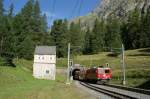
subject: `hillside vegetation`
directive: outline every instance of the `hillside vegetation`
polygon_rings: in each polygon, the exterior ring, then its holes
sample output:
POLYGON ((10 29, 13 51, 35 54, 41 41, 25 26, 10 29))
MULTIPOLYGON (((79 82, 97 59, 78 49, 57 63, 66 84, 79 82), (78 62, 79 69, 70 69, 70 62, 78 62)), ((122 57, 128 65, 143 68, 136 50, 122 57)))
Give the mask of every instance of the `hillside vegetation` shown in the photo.
MULTIPOLYGON (((150 48, 144 48, 146 49, 129 50, 125 52, 125 62, 126 70, 127 86, 130 86, 143 88, 150 89, 150 85, 149 84, 147 85, 150 79, 150 48), (146 83, 143 85, 141 84, 146 83)), ((102 65, 106 63, 109 63, 110 67, 111 67, 113 72, 113 76, 112 83, 117 83, 121 84, 121 78, 122 80, 121 73, 121 55, 114 57, 110 56, 111 53, 109 52, 100 52, 99 54, 91 55, 84 55, 76 56, 72 59, 74 59, 74 64, 80 64, 87 67, 90 67, 102 65)), ((57 66, 66 66, 67 62, 67 59, 62 58, 57 60, 58 61, 57 66)))
MULTIPOLYGON (((42 99, 40 98, 49 99, 81 99, 86 98, 84 94, 82 95, 78 93, 80 92, 76 90, 78 89, 72 85, 71 86, 67 86, 65 85, 66 79, 65 81, 64 76, 58 74, 56 78, 56 81, 44 80, 38 80, 33 78, 32 75, 32 66, 33 62, 21 59, 13 61, 15 62, 16 67, 14 67, 0 66, 0 99, 42 99)), ((125 54, 126 70, 127 86, 129 86, 141 88, 150 89, 150 64, 150 48, 146 48, 148 49, 144 49, 130 50, 126 51, 125 54)), ((110 83, 114 83, 121 84, 121 69, 120 56, 114 57, 108 55, 112 53, 104 52, 100 52, 99 54, 91 55, 85 55, 75 56, 73 57, 74 61, 74 64, 81 64, 81 65, 89 67, 103 65, 101 64, 109 63, 113 71, 113 77, 110 83)), ((62 67, 67 67, 67 59, 65 58, 60 58, 58 59, 57 60, 57 68, 62 67)))
POLYGON ((16 67, 14 68, 15 67, 0 66, 0 99, 81 99, 85 98, 86 95, 84 94, 78 94, 81 93, 77 91, 77 88, 72 85, 69 86, 65 84, 66 80, 65 81, 64 76, 57 75, 56 80, 54 81, 46 80, 42 80, 34 79, 32 75, 32 61, 21 60, 17 60, 15 61, 16 67))

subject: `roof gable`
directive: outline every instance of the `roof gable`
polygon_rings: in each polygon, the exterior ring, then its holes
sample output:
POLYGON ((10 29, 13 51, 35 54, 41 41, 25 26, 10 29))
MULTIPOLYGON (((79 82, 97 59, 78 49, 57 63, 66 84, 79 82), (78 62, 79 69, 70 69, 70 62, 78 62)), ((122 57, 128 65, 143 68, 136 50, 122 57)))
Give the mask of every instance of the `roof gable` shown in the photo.
POLYGON ((38 55, 56 55, 56 46, 36 46, 35 51, 35 53, 33 54, 38 55))

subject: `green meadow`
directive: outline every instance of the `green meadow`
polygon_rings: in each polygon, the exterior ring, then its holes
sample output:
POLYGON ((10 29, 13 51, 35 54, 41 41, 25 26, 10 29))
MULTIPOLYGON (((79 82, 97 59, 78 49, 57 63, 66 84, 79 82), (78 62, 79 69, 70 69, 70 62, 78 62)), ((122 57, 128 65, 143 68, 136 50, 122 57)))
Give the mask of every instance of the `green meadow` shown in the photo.
MULTIPOLYGON (((55 81, 34 79, 32 75, 32 67, 33 61, 23 60, 25 59, 18 59, 20 60, 15 59, 14 62, 16 65, 16 67, 14 67, 0 66, 0 99, 84 99, 86 95, 80 94, 80 93, 76 87, 72 84, 73 85, 66 85, 66 80, 64 75, 58 74, 56 75, 56 79, 55 81)), ((138 49, 136 50, 129 50, 125 52, 125 56, 126 76, 126 80, 127 86, 137 87, 139 88, 150 89, 150 49, 138 49)), ((110 56, 111 53, 103 52, 98 53, 100 54, 90 55, 84 55, 74 56, 73 59, 75 64, 81 64, 81 65, 89 67, 103 65, 101 64, 109 63, 109 64, 112 69, 113 73, 113 77, 110 83, 121 84, 122 77, 121 74, 122 74, 121 69, 121 56, 110 56)), ((57 59, 57 68, 66 67, 67 67, 67 59, 65 58, 59 58, 61 59, 57 59)))
POLYGON ((22 60, 15 60, 15 62, 17 66, 16 68, 12 67, 1 66, 0 69, 0 99, 83 99, 84 97, 84 95, 80 94, 79 93, 77 89, 74 85, 66 85, 66 81, 65 77, 59 74, 56 76, 56 80, 55 81, 47 80, 42 80, 34 79, 32 76, 32 61, 22 60))
MULTIPOLYGON (((150 48, 142 48, 144 49, 129 50, 125 51, 125 61, 126 79, 126 86, 137 87, 139 88, 150 89, 150 48)), ((111 81, 111 83, 120 84, 122 83, 122 68, 121 59, 121 55, 115 56, 111 56, 112 53, 110 52, 100 52, 100 53, 93 55, 82 55, 74 56, 73 59, 75 64, 81 64, 83 66, 89 67, 98 66, 102 65, 106 63, 109 63, 110 68, 112 68, 113 77, 111 81)), ((64 66, 67 64, 67 59, 63 59, 65 58, 61 59, 58 59, 58 63, 57 61, 59 67, 64 66)))

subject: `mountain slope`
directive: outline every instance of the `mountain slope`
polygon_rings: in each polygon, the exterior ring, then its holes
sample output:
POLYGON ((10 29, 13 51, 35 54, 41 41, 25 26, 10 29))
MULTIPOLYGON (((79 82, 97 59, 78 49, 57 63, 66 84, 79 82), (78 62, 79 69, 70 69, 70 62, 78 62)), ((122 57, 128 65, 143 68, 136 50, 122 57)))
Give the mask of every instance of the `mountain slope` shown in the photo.
POLYGON ((101 4, 94 10, 94 14, 95 12, 99 17, 103 18, 107 18, 108 16, 113 15, 120 17, 125 17, 128 13, 129 12, 135 9, 136 8, 140 10, 141 11, 146 11, 146 10, 150 5, 150 0, 102 0, 101 4))
POLYGON ((111 16, 117 17, 119 18, 126 19, 130 12, 132 12, 136 7, 140 12, 141 10, 141 13, 145 12, 149 7, 150 9, 150 0, 102 0, 98 6, 93 10, 94 11, 88 14, 89 15, 79 17, 73 20, 72 21, 76 23, 79 22, 80 22, 80 23, 84 30, 88 25, 89 27, 93 26, 94 20, 97 18, 101 20, 102 19, 106 19, 111 16))

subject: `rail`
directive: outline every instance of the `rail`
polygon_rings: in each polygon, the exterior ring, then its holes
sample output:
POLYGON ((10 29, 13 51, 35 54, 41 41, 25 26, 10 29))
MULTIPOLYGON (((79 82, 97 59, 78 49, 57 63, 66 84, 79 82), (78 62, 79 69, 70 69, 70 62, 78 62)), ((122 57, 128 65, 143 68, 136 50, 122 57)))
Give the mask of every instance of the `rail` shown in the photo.
POLYGON ((127 87, 117 86, 116 88, 115 85, 101 85, 93 84, 82 82, 79 83, 84 86, 97 92, 99 92, 107 95, 108 96, 119 99, 150 99, 150 97, 149 92, 148 94, 146 90, 145 90, 141 92, 141 90, 137 89, 138 91, 134 91, 136 90, 134 87, 133 89, 131 88, 130 87, 128 91, 127 87))
POLYGON ((128 87, 119 85, 111 84, 107 84, 103 86, 105 86, 114 87, 112 88, 117 88, 121 89, 135 92, 145 94, 150 95, 150 90, 141 89, 137 88, 128 87))

